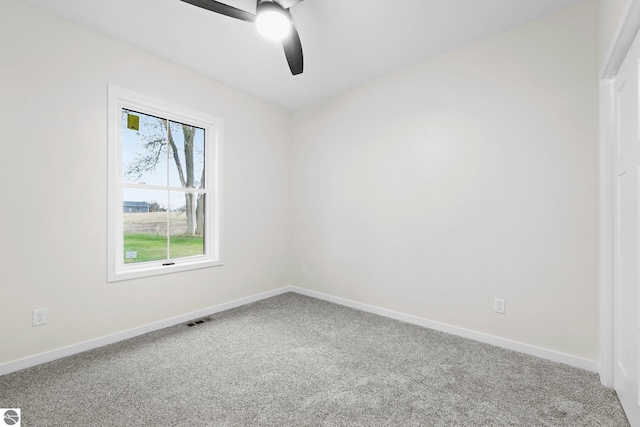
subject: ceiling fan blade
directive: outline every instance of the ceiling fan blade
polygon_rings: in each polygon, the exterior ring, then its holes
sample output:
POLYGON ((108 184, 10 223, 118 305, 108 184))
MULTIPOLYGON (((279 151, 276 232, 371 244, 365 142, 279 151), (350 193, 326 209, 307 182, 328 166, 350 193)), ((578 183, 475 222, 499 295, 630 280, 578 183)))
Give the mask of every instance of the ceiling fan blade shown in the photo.
POLYGON ((291 33, 283 41, 283 46, 286 58, 290 68, 292 75, 297 75, 303 73, 303 54, 302 47, 299 35, 292 20, 291 26, 292 24, 291 33))
POLYGON ((255 15, 251 13, 245 11, 219 2, 214 0, 180 0, 182 1, 202 8, 207 10, 244 21, 253 22, 255 21, 255 15))
POLYGON ((304 0, 273 0, 281 6, 286 9, 288 9, 297 4, 303 1, 304 0))

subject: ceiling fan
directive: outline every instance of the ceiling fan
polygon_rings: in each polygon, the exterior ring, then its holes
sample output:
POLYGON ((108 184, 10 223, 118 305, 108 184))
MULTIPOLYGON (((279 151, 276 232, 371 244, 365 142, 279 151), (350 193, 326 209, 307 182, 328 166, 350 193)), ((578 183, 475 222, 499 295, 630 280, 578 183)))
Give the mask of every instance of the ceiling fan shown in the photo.
POLYGON ((248 22, 255 22, 258 29, 262 34, 269 38, 282 41, 285 55, 292 75, 297 75, 303 73, 303 55, 301 42, 290 12, 290 8, 304 0, 257 0, 256 9, 256 15, 214 0, 180 0, 210 11, 248 22))

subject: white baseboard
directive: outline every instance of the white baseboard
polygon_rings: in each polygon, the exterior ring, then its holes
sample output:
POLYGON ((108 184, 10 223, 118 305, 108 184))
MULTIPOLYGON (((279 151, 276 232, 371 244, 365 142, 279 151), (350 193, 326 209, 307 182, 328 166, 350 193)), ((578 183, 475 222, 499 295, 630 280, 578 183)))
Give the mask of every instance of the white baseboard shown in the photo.
POLYGON ((485 343, 560 363, 598 373, 600 365, 597 361, 586 359, 547 349, 475 331, 446 324, 366 304, 302 288, 292 286, 287 289, 299 294, 334 303, 416 325, 485 343))
POLYGON ((109 335, 50 351, 38 354, 6 363, 0 364, 0 376, 20 370, 93 349, 148 333, 154 331, 187 322, 194 319, 210 315, 278 295, 292 291, 289 286, 281 288, 225 303, 204 309, 167 319, 109 335))
POLYGON ((147 333, 234 308, 275 296, 290 292, 296 293, 394 319, 501 347, 549 360, 595 372, 599 372, 599 363, 594 361, 486 334, 378 307, 293 286, 286 286, 281 288, 225 303, 193 312, 84 342, 5 363, 0 365, 0 376, 41 364, 131 338, 147 333))

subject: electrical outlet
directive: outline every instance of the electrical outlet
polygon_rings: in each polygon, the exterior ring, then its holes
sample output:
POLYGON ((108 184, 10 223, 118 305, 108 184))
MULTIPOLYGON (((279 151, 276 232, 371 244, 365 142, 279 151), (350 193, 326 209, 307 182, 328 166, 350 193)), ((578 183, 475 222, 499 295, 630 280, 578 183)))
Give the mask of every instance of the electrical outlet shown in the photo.
POLYGON ((505 299, 495 298, 494 299, 494 312, 502 314, 505 314, 505 309, 506 303, 505 299))
POLYGON ((32 326, 35 326, 47 324, 48 313, 46 308, 42 309, 32 310, 32 326))
POLYGON ((302 275, 307 276, 308 272, 307 266, 305 265, 303 265, 302 268, 302 275))

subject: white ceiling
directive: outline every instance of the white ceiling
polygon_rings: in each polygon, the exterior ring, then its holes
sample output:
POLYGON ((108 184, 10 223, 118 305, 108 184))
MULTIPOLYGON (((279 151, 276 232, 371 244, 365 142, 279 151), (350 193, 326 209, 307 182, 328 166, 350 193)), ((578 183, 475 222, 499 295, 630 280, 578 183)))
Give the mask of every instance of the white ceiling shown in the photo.
MULTIPOLYGON (((303 45, 305 66, 303 75, 291 76, 281 45, 261 38, 251 23, 222 16, 177 0, 28 0, 31 2, 125 42, 138 47, 289 110, 302 107, 477 40, 506 30, 582 1, 576 0, 306 0, 291 9, 303 45)), ((255 13, 255 0, 223 0, 227 4, 255 13)))

